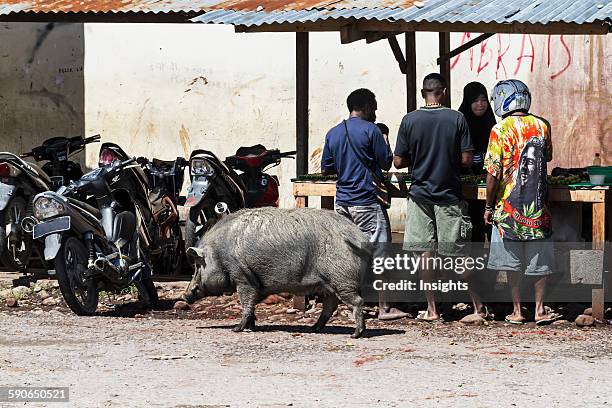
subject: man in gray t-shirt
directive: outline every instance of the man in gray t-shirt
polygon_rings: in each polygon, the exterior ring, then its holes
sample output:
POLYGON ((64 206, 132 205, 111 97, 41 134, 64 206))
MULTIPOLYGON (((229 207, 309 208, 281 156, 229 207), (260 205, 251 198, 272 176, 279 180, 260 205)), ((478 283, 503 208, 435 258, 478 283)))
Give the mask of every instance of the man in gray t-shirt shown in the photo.
MULTIPOLYGON (((443 106, 447 89, 446 80, 438 73, 427 75, 423 82, 423 88, 421 92, 426 104, 420 109, 409 113, 403 118, 398 135, 394 155, 394 164, 397 169, 410 167, 413 180, 409 192, 404 240, 404 249, 422 253, 423 261, 434 256, 435 252, 443 256, 458 256, 465 255, 466 243, 470 241, 472 227, 467 211, 467 205, 462 196, 460 177, 460 167, 471 165, 473 147, 466 120, 462 113, 443 106)), ((419 314, 419 320, 432 321, 440 318, 432 291, 427 291, 428 310, 419 314)), ((424 268, 420 270, 421 280, 428 282, 435 281, 435 271, 424 268)), ((475 313, 479 313, 482 307, 479 299, 473 297, 475 313)))

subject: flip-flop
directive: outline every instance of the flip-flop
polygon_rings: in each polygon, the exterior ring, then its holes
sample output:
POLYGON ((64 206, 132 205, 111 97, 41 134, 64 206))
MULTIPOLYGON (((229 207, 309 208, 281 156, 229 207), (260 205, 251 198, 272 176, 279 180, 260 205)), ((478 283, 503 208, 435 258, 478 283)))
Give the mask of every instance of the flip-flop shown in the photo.
POLYGON ((549 313, 549 317, 544 319, 541 319, 536 321, 536 325, 539 326, 546 325, 551 323, 564 317, 560 314, 556 313, 549 313))
POLYGON ((525 324, 525 321, 523 320, 515 320, 509 319, 509 316, 511 315, 509 315, 505 317, 505 322, 511 324, 517 325, 521 325, 525 324))
POLYGON ((485 305, 484 308, 484 312, 485 313, 481 312, 478 314, 485 320, 489 321, 493 321, 495 316, 493 313, 489 313, 488 309, 485 305))
POLYGON ((439 318, 433 319, 426 318, 425 316, 427 316, 427 312, 426 310, 424 311, 419 311, 417 316, 416 319, 418 321, 430 323, 439 322, 443 322, 443 320, 441 316, 439 318))

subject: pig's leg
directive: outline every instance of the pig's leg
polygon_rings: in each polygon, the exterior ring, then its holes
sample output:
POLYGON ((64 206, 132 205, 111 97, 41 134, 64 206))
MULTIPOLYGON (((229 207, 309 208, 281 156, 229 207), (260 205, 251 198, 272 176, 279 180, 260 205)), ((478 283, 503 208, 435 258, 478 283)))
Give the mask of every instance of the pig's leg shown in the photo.
POLYGON ((323 309, 319 317, 317 322, 313 325, 312 329, 314 332, 318 332, 322 330, 333 314, 337 307, 339 303, 339 299, 333 294, 327 294, 323 299, 323 309))
POLYGON ((232 330, 235 332, 240 332, 247 328, 254 330, 255 328, 255 308, 260 299, 260 297, 254 288, 247 286, 238 286, 237 289, 242 309, 242 318, 238 325, 232 330))
POLYGON ((354 292, 347 293, 340 293, 339 296, 341 301, 351 307, 352 307, 353 311, 354 318, 356 323, 356 327, 355 331, 351 337, 356 338, 360 337, 365 329, 365 321, 363 315, 363 306, 364 302, 362 297, 358 294, 354 292))

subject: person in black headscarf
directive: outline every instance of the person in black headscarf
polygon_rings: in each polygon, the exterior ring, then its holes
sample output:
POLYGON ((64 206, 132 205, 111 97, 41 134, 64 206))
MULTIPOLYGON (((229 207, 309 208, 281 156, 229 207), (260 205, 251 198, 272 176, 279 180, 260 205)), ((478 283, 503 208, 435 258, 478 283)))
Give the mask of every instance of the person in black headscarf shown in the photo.
MULTIPOLYGON (((488 147, 490 133, 492 128, 496 123, 494 114, 488 98, 486 87, 481 82, 470 82, 464 88, 464 95, 459 111, 463 113, 467 121, 474 148, 472 167, 468 170, 472 175, 487 174, 483 167, 484 157, 488 147)), ((472 238, 472 242, 484 242, 486 234, 490 241, 491 226, 485 226, 482 217, 484 210, 485 203, 477 200, 468 200, 469 209, 468 210, 473 225, 472 238)))
POLYGON ((487 91, 484 85, 479 82, 470 82, 464 88, 464 96, 459 110, 466 118, 474 147, 473 158, 473 162, 471 170, 474 174, 485 174, 486 172, 483 168, 484 155, 488 147, 490 131, 496 123, 495 117, 491 106, 489 102, 487 91))

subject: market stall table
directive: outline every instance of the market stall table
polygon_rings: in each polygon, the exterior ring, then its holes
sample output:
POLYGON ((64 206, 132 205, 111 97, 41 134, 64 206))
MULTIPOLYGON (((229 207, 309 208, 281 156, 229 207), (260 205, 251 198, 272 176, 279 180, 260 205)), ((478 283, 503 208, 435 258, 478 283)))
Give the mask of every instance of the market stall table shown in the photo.
MULTIPOLYGON (((594 186, 586 188, 570 188, 570 186, 549 186, 549 202, 578 202, 592 205, 593 214, 592 219, 592 229, 593 245, 592 250, 603 250, 606 237, 606 223, 610 221, 606 217, 606 207, 610 202, 610 186, 594 186)), ((335 180, 307 180, 293 179, 293 194, 296 200, 296 207, 307 207, 307 197, 321 197, 321 208, 333 210, 336 189, 335 180)), ((604 315, 604 293, 605 285, 601 288, 592 290, 592 300, 593 316, 597 319, 602 320, 604 315)), ((463 184, 463 194, 465 199, 486 200, 486 186, 463 184)), ((393 198, 406 198, 410 182, 401 180, 393 183, 396 188, 392 193, 393 198)), ((303 298, 297 298, 296 307, 301 308, 305 307, 303 298)))

